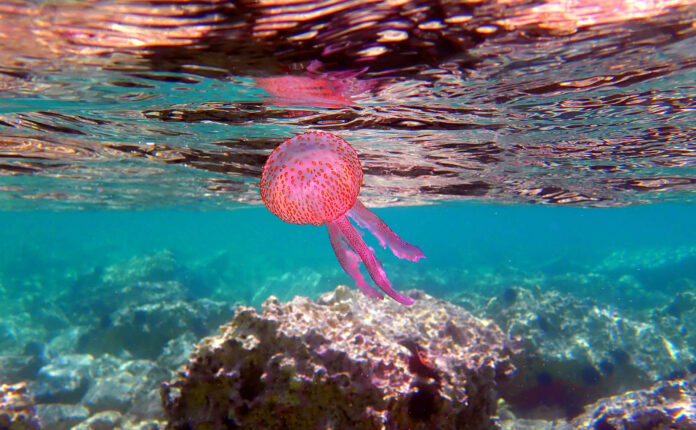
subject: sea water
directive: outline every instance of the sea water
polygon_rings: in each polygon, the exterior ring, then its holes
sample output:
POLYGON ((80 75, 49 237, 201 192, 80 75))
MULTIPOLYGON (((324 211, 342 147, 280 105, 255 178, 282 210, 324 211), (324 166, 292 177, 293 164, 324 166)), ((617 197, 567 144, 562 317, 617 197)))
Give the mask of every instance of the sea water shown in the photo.
MULTIPOLYGON (((407 240, 420 246, 427 258, 413 264, 391 258, 389 250, 382 250, 377 242, 367 239, 400 289, 420 288, 431 294, 446 298, 466 290, 494 294, 510 286, 540 286, 582 296, 595 297, 621 308, 652 307, 669 302, 675 293, 693 290, 696 255, 696 230, 692 228, 694 208, 691 204, 675 202, 607 209, 466 203, 380 209, 374 211, 407 240), (624 276, 634 277, 640 289, 627 291, 619 280, 624 276), (600 280, 586 286, 588 273, 598 275, 600 280)), ((215 294, 257 306, 271 294, 287 301, 297 294, 315 298, 338 284, 351 284, 351 280, 342 272, 330 246, 326 228, 285 224, 263 208, 252 207, 229 211, 157 210, 127 211, 28 211, 2 213, 0 268, 5 289, 17 293, 5 297, 4 302, 21 301, 21 294, 34 294, 37 288, 48 297, 56 296, 77 277, 133 258, 171 250, 177 262, 182 279, 214 260, 219 261, 215 269, 199 274, 206 282, 190 286, 192 294, 215 294), (303 273, 308 277, 319 277, 307 286, 299 275, 290 290, 276 280, 286 273, 303 273), (261 287, 265 289, 261 297, 256 294, 261 287)))

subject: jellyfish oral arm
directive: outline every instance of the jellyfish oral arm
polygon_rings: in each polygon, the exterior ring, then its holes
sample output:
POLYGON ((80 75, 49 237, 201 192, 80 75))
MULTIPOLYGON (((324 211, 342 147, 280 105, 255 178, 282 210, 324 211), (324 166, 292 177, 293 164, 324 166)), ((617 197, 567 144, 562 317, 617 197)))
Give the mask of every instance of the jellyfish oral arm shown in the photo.
POLYGON ((415 262, 425 257, 422 251, 418 247, 407 242, 402 239, 389 228, 386 223, 375 214, 367 208, 357 199, 352 208, 348 211, 347 215, 361 227, 368 230, 379 240, 380 244, 383 248, 387 246, 392 250, 393 254, 399 258, 415 262))
MULTIPOLYGON (((360 274, 357 270, 357 261, 351 261, 351 257, 357 254, 366 266, 368 272, 375 283, 383 292, 396 301, 405 305, 410 305, 414 303, 414 299, 401 295, 391 287, 391 283, 388 279, 382 265, 362 239, 359 234, 352 225, 346 215, 342 215, 327 225, 331 241, 339 261, 344 269, 356 282, 361 289, 369 296, 374 297, 373 294, 378 292, 371 288, 367 291, 361 286, 356 274, 360 274), (342 237, 336 235, 340 232, 342 237), (353 249, 348 249, 348 245, 353 249)), ((364 280, 359 276, 365 286, 364 280)))
POLYGON ((366 283, 359 269, 360 257, 353 249, 344 234, 336 223, 328 223, 326 224, 331 244, 341 266, 344 270, 356 283, 363 293, 372 298, 383 299, 382 294, 366 283))

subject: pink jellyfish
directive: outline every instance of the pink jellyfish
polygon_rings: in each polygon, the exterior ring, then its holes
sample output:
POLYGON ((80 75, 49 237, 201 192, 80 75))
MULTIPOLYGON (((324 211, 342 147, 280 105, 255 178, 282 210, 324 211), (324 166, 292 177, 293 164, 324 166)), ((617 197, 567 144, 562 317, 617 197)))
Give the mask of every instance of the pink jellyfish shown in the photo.
POLYGON ((381 264, 350 222, 348 216, 359 226, 368 230, 378 239, 382 247, 388 246, 397 257, 416 262, 425 256, 419 248, 402 240, 376 215, 364 206, 357 198, 363 178, 361 165, 356 152, 348 142, 338 136, 325 132, 307 132, 290 138, 274 149, 264 166, 260 186, 262 199, 269 210, 285 222, 319 225, 326 224, 333 249, 342 267, 355 281, 358 287, 369 297, 383 299, 382 294, 366 283, 359 269, 359 261, 363 262, 376 285, 391 298, 407 306, 415 302, 412 298, 403 296, 393 289, 381 264))

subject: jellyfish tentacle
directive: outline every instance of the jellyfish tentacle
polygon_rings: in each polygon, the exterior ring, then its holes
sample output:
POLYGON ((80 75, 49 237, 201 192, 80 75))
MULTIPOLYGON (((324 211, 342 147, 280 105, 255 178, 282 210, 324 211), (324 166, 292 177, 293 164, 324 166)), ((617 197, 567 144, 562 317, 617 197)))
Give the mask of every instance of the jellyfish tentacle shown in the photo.
POLYGON ((410 305, 414 303, 414 299, 401 295, 391 287, 391 283, 382 267, 382 265, 362 239, 345 214, 328 223, 338 227, 354 251, 359 255, 366 267, 368 272, 375 283, 383 292, 396 301, 405 305, 410 305))
POLYGON ((329 238, 334 251, 341 266, 348 275, 352 278, 363 293, 372 298, 384 299, 382 294, 367 283, 360 272, 359 268, 359 264, 361 260, 359 256, 354 250, 341 230, 335 223, 328 223, 326 224, 329 235, 329 238))
POLYGON ((378 240, 383 249, 388 245, 394 255, 400 258, 415 262, 425 257, 420 248, 405 241, 390 229, 385 222, 361 203, 358 199, 352 207, 346 214, 357 223, 362 228, 369 230, 378 240))

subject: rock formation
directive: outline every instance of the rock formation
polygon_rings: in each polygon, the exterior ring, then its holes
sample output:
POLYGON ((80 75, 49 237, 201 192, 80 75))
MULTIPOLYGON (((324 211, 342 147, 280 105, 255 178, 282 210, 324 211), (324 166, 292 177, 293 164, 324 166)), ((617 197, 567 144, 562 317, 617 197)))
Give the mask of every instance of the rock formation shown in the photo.
POLYGON ((509 358, 509 342, 494 322, 477 319, 463 309, 415 290, 406 293, 417 299, 414 305, 406 307, 392 301, 377 301, 341 285, 315 302, 301 296, 283 304, 272 296, 263 305, 261 314, 252 308, 239 307, 233 321, 220 329, 220 334, 203 340, 178 378, 163 386, 162 395, 170 429, 199 428, 310 428, 419 429, 492 428, 497 402, 496 385, 514 371, 509 358))

